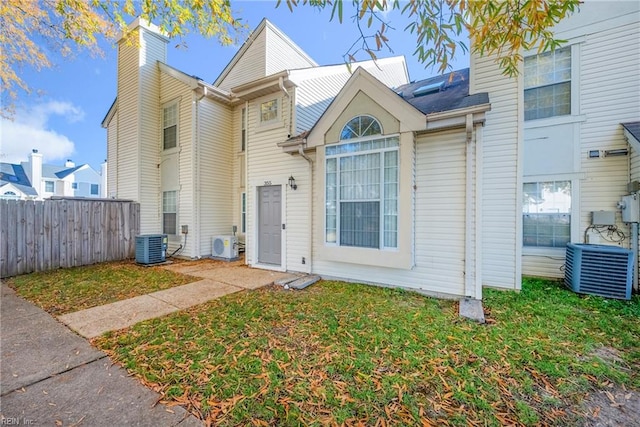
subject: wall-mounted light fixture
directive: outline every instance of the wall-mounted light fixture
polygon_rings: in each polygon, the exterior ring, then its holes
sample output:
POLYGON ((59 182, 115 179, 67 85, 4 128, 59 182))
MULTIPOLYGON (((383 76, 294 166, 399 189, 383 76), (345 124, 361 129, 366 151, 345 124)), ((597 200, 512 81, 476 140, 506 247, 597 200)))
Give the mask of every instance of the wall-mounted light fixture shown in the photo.
POLYGON ((604 152, 605 156, 605 157, 614 156, 627 156, 628 154, 628 149, 626 148, 622 148, 624 149, 619 149, 607 150, 604 152))
POLYGON ((297 185, 294 177, 291 175, 288 180, 289 187, 293 190, 295 190, 297 189, 297 185))

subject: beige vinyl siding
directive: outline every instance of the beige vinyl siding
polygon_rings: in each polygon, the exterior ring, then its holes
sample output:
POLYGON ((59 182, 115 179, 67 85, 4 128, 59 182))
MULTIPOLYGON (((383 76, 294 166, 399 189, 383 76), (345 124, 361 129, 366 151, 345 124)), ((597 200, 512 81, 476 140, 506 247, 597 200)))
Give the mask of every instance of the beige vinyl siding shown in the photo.
POLYGON ((283 34, 267 25, 266 32, 266 63, 265 65, 266 75, 274 74, 287 69, 294 69, 310 67, 315 65, 297 46, 293 45, 291 41, 283 34))
MULTIPOLYGON (((409 164, 400 164, 400 169, 409 168, 414 169, 414 181, 402 184, 413 189, 415 183, 412 207, 400 213, 402 221, 406 221, 415 214, 414 249, 415 265, 410 269, 401 269, 335 262, 315 259, 313 267, 314 273, 347 280, 413 289, 441 296, 464 296, 465 260, 465 199, 466 191, 465 146, 466 134, 464 130, 458 129, 419 136, 415 145, 408 147, 412 151, 409 164)), ((314 213, 315 236, 323 236, 324 216, 322 209, 315 208, 314 213)), ((314 190, 314 202, 324 201, 324 189, 318 186, 314 190)), ((323 245, 323 240, 314 241, 314 253, 323 245)), ((474 271, 469 271, 470 276, 475 277, 474 271)))
MULTIPOLYGON (((249 103, 248 138, 248 147, 247 214, 246 263, 253 265, 257 264, 256 253, 256 198, 258 187, 264 185, 266 180, 274 185, 282 185, 282 197, 285 204, 281 219, 287 228, 282 232, 285 237, 282 248, 285 257, 282 267, 288 270, 307 272, 310 261, 309 244, 311 226, 308 206, 309 200, 308 193, 311 189, 309 178, 309 164, 301 156, 285 154, 275 143, 286 140, 289 132, 287 124, 290 108, 290 99, 280 92, 272 96, 279 97, 281 109, 281 126, 265 130, 258 127, 258 105, 272 97, 268 97, 258 99, 249 103), (298 187, 297 191, 290 189, 287 184, 289 176, 294 176, 298 187), (306 258, 306 264, 302 264, 302 257, 306 258)), ((239 210, 239 199, 237 204, 239 210)))
MULTIPOLYGON (((583 231, 591 223, 590 212, 596 210, 616 210, 616 203, 623 195, 627 194, 626 185, 630 177, 629 158, 624 156, 588 159, 588 150, 606 150, 629 147, 620 123, 633 121, 637 121, 640 116, 640 86, 638 78, 640 74, 640 21, 622 26, 616 26, 598 33, 588 35, 581 47, 580 84, 581 114, 585 115, 587 119, 580 128, 582 170, 585 178, 581 182, 581 201, 580 230, 583 231)), ((616 215, 618 225, 627 235, 630 229, 621 222, 619 211, 616 215)), ((629 239, 624 246, 628 247, 629 239)))
POLYGON ((160 202, 156 210, 159 221, 158 230, 162 231, 162 192, 177 190, 177 201, 178 205, 177 220, 177 235, 170 237, 170 253, 184 242, 184 237, 181 233, 181 225, 187 225, 191 231, 185 248, 180 252, 180 256, 189 257, 196 256, 195 249, 197 231, 195 227, 194 190, 194 168, 192 155, 193 149, 193 135, 194 119, 192 109, 194 98, 194 93, 185 83, 165 73, 160 73, 160 82, 161 92, 160 101, 155 109, 157 120, 158 135, 155 141, 155 146, 158 153, 159 174, 166 173, 177 177, 177 182, 165 182, 165 188, 158 182, 155 192, 160 202), (176 149, 163 150, 161 132, 163 107, 175 102, 178 106, 178 130, 177 141, 178 145, 176 149), (177 167, 177 173, 167 170, 171 167, 177 167))
POLYGON ((224 90, 229 90, 233 87, 258 79, 267 75, 266 72, 266 32, 262 31, 237 61, 233 67, 224 78, 219 82, 218 87, 224 90))
POLYGON ((198 122, 199 138, 195 155, 196 167, 196 174, 195 191, 198 198, 194 211, 200 212, 200 229, 199 233, 200 245, 199 256, 209 256, 212 252, 212 237, 222 235, 232 235, 232 225, 239 223, 233 217, 233 207, 231 202, 234 198, 235 194, 232 176, 233 165, 236 152, 233 144, 232 121, 232 112, 231 108, 204 97, 198 104, 199 112, 198 122))
POLYGON ((107 130, 107 182, 106 197, 118 197, 117 188, 118 152, 118 114, 116 112, 110 121, 107 130))
POLYGON ((519 150, 521 136, 519 132, 518 123, 522 120, 521 107, 517 79, 504 77, 492 58, 481 58, 471 55, 471 70, 470 93, 488 92, 492 110, 486 113, 486 122, 483 130, 482 187, 482 255, 483 265, 482 278, 485 286, 513 289, 519 289, 521 285, 519 267, 521 250, 520 225, 521 209, 520 194, 519 150))
POLYGON ((139 123, 140 129, 139 194, 141 222, 141 234, 161 232, 161 216, 159 212, 161 208, 161 199, 158 191, 160 180, 158 165, 159 161, 159 140, 160 130, 158 101, 160 97, 160 75, 156 61, 165 61, 166 44, 154 34, 148 31, 143 31, 141 40, 140 53, 140 119, 139 123))
POLYGON ((118 198, 139 201, 139 149, 138 145, 139 135, 139 84, 140 76, 138 71, 139 55, 138 49, 134 46, 129 46, 122 41, 118 46, 119 56, 117 76, 118 96, 118 108, 115 119, 117 128, 115 155, 117 162, 116 171, 112 178, 115 182, 115 191, 118 198))

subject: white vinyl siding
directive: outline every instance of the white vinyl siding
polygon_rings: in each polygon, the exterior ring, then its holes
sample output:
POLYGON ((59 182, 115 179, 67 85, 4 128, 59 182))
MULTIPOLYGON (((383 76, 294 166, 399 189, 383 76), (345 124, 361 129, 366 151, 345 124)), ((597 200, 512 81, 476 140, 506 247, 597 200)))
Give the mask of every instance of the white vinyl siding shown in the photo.
MULTIPOLYGON (((405 144, 401 138, 399 171, 409 170, 410 182, 400 182, 400 191, 409 190, 412 196, 411 207, 414 213, 400 212, 399 222, 411 223, 411 215, 415 215, 415 228, 413 232, 415 265, 411 269, 393 268, 324 260, 315 257, 313 268, 315 273, 328 277, 343 278, 353 281, 403 287, 442 296, 464 295, 465 273, 465 181, 465 152, 466 136, 464 130, 453 130, 420 136, 415 143, 405 144)), ((323 227, 323 210, 315 209, 314 225, 323 227)), ((323 188, 318 188, 313 200, 322 200, 323 188)), ((318 251, 324 241, 320 240, 314 243, 314 252, 318 251)), ((466 274, 475 278, 475 271, 469 270, 466 274)))
POLYGON ((107 182, 106 197, 112 198, 117 196, 117 190, 118 166, 119 162, 117 154, 118 154, 118 114, 116 112, 109 123, 107 130, 107 182))
POLYGON ((266 75, 274 74, 284 70, 298 69, 312 67, 317 64, 309 57, 292 41, 284 34, 271 25, 267 25, 266 30, 266 46, 265 67, 266 75))
POLYGON ((486 121, 483 131, 483 140, 481 181, 483 202, 481 227, 482 233, 482 260, 483 266, 482 277, 484 285, 501 288, 520 289, 521 219, 521 173, 520 169, 521 141, 522 136, 518 123, 522 121, 522 91, 517 78, 503 77, 494 57, 479 58, 475 55, 471 55, 471 69, 470 94, 488 92, 492 110, 486 113, 486 121))

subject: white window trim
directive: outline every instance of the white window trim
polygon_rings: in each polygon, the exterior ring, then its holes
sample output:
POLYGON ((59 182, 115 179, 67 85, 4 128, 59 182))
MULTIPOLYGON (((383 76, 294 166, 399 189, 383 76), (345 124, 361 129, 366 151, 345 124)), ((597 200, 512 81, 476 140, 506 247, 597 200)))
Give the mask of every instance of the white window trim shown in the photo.
POLYGON ((44 185, 44 192, 47 193, 55 193, 55 189, 56 185, 55 186, 55 181, 47 180, 45 180, 44 185), (53 190, 51 191, 47 190, 47 184, 48 184, 51 183, 53 187, 53 190))
MULTIPOLYGON (((327 242, 326 237, 327 221, 326 208, 323 214, 323 222, 324 226, 323 231, 323 242, 326 247, 334 247, 375 250, 390 252, 397 252, 400 250, 399 246, 399 226, 396 232, 396 237, 397 247, 384 247, 384 154, 381 157, 381 168, 380 173, 381 191, 380 198, 375 200, 380 202, 379 213, 379 226, 380 242, 379 247, 375 248, 352 246, 344 246, 340 244, 340 199, 336 199, 336 242, 327 242)), ((382 148, 356 152, 327 155, 325 154, 323 170, 325 175, 324 184, 324 200, 327 201, 326 168, 327 160, 333 158, 339 159, 343 157, 351 157, 363 154, 380 153, 390 152, 394 151, 398 153, 398 179, 400 176, 400 134, 393 134, 391 135, 374 135, 357 138, 342 140, 337 144, 331 144, 331 146, 342 145, 353 143, 363 142, 377 139, 398 138, 398 143, 397 147, 382 148)), ((400 210, 400 189, 398 188, 397 198, 398 210, 400 210)), ((337 173, 336 186, 336 191, 339 192, 339 173, 337 173)), ((399 212, 398 212, 398 221, 402 218, 399 212)), ((352 120, 351 118, 347 123, 352 120)))
POLYGON ((160 133, 160 150, 162 154, 168 154, 179 151, 180 145, 180 98, 176 98, 162 104, 160 110, 160 133), (165 127, 164 118, 164 110, 175 105, 176 107, 176 143, 175 147, 164 149, 164 131, 165 127))

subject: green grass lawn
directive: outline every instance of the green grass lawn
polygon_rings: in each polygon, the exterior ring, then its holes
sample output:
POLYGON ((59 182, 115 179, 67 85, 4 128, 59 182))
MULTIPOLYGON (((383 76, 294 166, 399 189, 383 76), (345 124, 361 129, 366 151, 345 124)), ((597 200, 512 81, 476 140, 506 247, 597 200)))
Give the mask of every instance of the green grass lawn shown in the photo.
POLYGON ((160 267, 143 267, 136 264, 132 261, 122 261, 55 270, 18 276, 4 280, 8 285, 17 291, 19 295, 35 303, 51 314, 60 315, 117 301, 189 283, 200 279, 168 271, 160 267))
POLYGON ((325 280, 303 291, 288 291, 275 287, 240 293, 95 339, 93 342, 147 384, 163 394, 164 402, 185 405, 189 410, 212 425, 316 425, 327 424, 400 425, 577 425, 588 410, 582 402, 589 392, 613 386, 640 390, 640 297, 629 302, 577 296, 556 282, 528 279, 520 293, 486 290, 484 303, 489 322, 483 326, 457 317, 457 302, 427 298, 414 293, 325 280))

